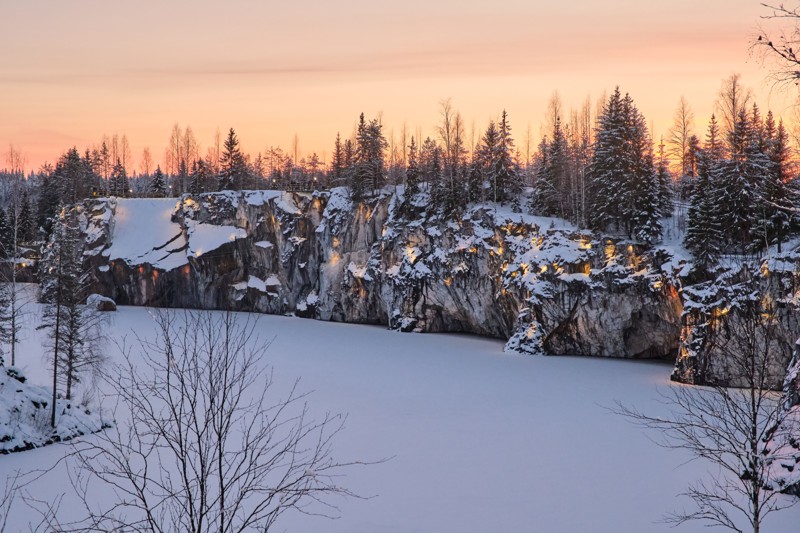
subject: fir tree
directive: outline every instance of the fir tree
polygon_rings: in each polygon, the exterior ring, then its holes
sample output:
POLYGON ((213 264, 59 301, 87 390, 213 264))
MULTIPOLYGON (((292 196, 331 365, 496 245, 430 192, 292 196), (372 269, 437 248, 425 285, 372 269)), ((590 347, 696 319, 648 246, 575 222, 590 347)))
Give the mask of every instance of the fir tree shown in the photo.
POLYGON ((382 133, 382 126, 376 118, 366 123, 364 113, 361 113, 357 130, 354 158, 354 171, 350 174, 349 184, 351 195, 354 201, 361 201, 369 190, 374 192, 383 185, 385 177, 384 153, 388 143, 382 133))
POLYGON ((164 175, 159 166, 156 168, 149 185, 149 192, 153 197, 162 198, 167 196, 168 189, 164 175))
POLYGON ((239 190, 245 177, 245 161, 243 156, 239 147, 239 140, 233 128, 230 128, 228 135, 223 145, 223 150, 220 159, 220 171, 218 183, 218 190, 239 190))
POLYGON ((765 124, 766 142, 766 153, 769 159, 769 169, 759 191, 761 219, 757 221, 757 228, 755 238, 757 246, 776 244, 778 253, 782 253, 782 245, 792 228, 793 219, 789 209, 795 205, 797 198, 797 193, 789 173, 789 167, 791 159, 788 135, 782 121, 775 130, 773 115, 769 113, 765 124))
POLYGON ((29 243, 35 240, 35 223, 27 189, 23 193, 18 215, 16 223, 17 223, 17 244, 20 245, 23 243, 29 243))
POLYGON ((128 197, 129 187, 127 173, 124 167, 119 159, 117 159, 111 174, 109 187, 110 191, 109 191, 112 196, 123 197, 128 197))
POLYGON ((345 148, 342 143, 339 132, 337 132, 332 159, 331 170, 331 181, 338 186, 343 180, 347 164, 345 160, 345 148))
POLYGON ((6 216, 6 211, 0 207, 0 257, 4 258, 9 256, 11 252, 13 237, 13 231, 6 216))
POLYGON ((611 226, 624 231, 630 237, 649 242, 658 238, 661 232, 660 219, 665 200, 661 196, 666 193, 659 186, 653 160, 652 145, 644 118, 628 94, 623 99, 618 87, 605 105, 599 121, 596 137, 595 150, 590 169, 590 225, 595 229, 604 230, 611 226))
POLYGON ((511 127, 508 121, 507 112, 503 110, 498 128, 498 134, 496 147, 493 157, 493 170, 492 175, 493 201, 510 202, 516 211, 520 211, 519 198, 522 188, 522 182, 521 177, 513 158, 514 141, 511 135, 511 127))
POLYGON ((412 202, 414 198, 420 191, 419 182, 419 170, 417 160, 417 149, 414 137, 412 135, 409 147, 406 172, 405 197, 407 202, 412 202))
POLYGON ((45 304, 40 328, 47 332, 48 346, 53 355, 53 399, 51 415, 51 423, 54 428, 56 424, 55 403, 59 379, 64 385, 67 399, 71 399, 74 385, 80 382, 81 371, 98 364, 101 358, 97 350, 97 336, 98 316, 90 306, 84 305, 89 289, 91 280, 90 273, 83 269, 82 236, 78 219, 77 208, 63 210, 55 222, 50 242, 43 255, 41 266, 41 301, 45 304))

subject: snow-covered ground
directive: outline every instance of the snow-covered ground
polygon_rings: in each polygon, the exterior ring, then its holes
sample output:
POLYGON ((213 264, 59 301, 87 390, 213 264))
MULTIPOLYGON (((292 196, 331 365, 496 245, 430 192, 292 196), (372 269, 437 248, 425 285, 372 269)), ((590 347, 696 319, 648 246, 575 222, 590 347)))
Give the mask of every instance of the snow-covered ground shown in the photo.
MULTIPOLYGON (((333 449, 340 460, 374 460, 391 456, 385 463, 353 468, 344 482, 351 490, 373 499, 337 501, 342 517, 335 521, 296 514, 282 517, 275 531, 348 533, 407 532, 522 532, 631 533, 671 531, 668 525, 656 523, 663 514, 686 503, 675 496, 706 469, 698 461, 678 467, 687 457, 655 446, 642 431, 604 409, 618 400, 654 414, 660 410, 656 392, 669 385, 671 365, 617 360, 562 357, 537 357, 503 354, 503 342, 459 335, 406 335, 372 327, 262 315, 258 326, 264 340, 275 337, 265 362, 274 366, 276 384, 287 384, 300 376, 302 389, 314 391, 309 401, 316 412, 347 412, 348 420, 333 449)), ((45 467, 64 455, 70 445, 59 444, 0 458, 0 483, 11 472, 45 467)), ((120 339, 133 330, 140 335, 155 330, 146 309, 122 307, 110 316, 109 338, 120 339)), ((36 334, 28 329, 19 364, 34 382, 48 382, 36 334)), ((58 468, 27 489, 41 498, 53 498, 71 488, 62 468, 58 468)), ((763 531, 795 532, 800 521, 800 506, 769 519, 763 531)), ((31 514, 22 502, 16 503, 9 531, 24 531, 31 514)), ((66 498, 60 508, 67 514, 79 509, 66 498)), ((678 529, 687 532, 707 531, 697 523, 678 529)))

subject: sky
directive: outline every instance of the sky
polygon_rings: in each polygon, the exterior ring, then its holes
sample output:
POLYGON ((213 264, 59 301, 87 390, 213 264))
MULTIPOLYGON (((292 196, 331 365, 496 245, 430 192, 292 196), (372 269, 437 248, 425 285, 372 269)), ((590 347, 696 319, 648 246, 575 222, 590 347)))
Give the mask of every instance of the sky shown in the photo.
POLYGON ((132 2, 37 0, 0 0, 3 52, 0 56, 0 147, 14 146, 26 156, 28 170, 55 159, 71 145, 81 149, 98 144, 104 134, 126 134, 132 146, 135 171, 145 145, 157 161, 161 160, 173 125, 191 126, 203 149, 212 143, 216 131, 234 127, 246 152, 254 153, 274 144, 288 150, 297 134, 301 156, 315 152, 327 158, 338 130, 349 137, 359 114, 381 118, 389 135, 406 125, 409 132, 433 135, 442 99, 448 99, 477 132, 506 108, 519 145, 525 142, 529 126, 533 144, 540 139, 548 100, 557 90, 567 109, 610 92, 618 85, 632 96, 658 136, 667 130, 680 97, 685 95, 695 113, 702 133, 723 80, 736 72, 755 92, 762 107, 787 116, 795 95, 773 89, 767 79, 769 70, 749 53, 749 42, 767 11, 755 0, 675 0, 660 2, 621 0, 555 2, 551 0, 425 0, 386 1, 364 0, 225 1, 143 0, 132 2))

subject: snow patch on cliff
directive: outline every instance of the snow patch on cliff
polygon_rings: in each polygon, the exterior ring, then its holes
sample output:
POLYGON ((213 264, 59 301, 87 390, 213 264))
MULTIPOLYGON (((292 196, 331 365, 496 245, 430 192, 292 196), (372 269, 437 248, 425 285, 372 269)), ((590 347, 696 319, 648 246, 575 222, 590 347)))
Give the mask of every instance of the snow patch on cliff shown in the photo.
POLYGON ((185 252, 187 243, 180 225, 172 221, 172 215, 176 205, 174 199, 118 199, 113 223, 110 228, 110 246, 102 253, 111 260, 123 260, 130 265, 149 264, 158 269, 169 270, 185 265, 188 261, 185 252))
POLYGON ((232 242, 238 239, 247 237, 247 233, 244 229, 231 226, 221 226, 203 223, 187 220, 188 248, 188 254, 195 256, 199 256, 212 251, 229 242, 232 242))

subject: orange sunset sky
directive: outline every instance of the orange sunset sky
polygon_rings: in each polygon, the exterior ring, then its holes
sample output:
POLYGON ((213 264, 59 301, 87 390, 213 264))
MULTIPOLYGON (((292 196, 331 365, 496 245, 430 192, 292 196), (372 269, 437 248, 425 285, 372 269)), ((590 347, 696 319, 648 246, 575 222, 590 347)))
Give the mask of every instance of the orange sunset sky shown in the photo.
POLYGON ((754 90, 762 107, 788 117, 795 95, 770 89, 766 68, 749 55, 748 43, 767 11, 755 0, 675 0, 656 2, 637 0, 572 1, 530 0, 406 0, 402 2, 302 0, 289 1, 138 1, 134 2, 38 0, 2 1, 3 51, 0 60, 0 144, 12 144, 26 155, 28 170, 55 159, 68 147, 84 148, 99 143, 103 134, 126 134, 132 146, 135 170, 145 145, 160 162, 173 124, 190 125, 205 151, 217 129, 236 128, 245 151, 254 153, 274 144, 289 150, 294 134, 298 134, 301 154, 330 152, 337 130, 348 136, 361 110, 369 117, 381 113, 388 135, 406 123, 409 130, 432 134, 438 117, 439 101, 449 97, 467 121, 480 129, 506 107, 519 145, 530 123, 534 143, 539 139, 548 99, 557 89, 566 108, 579 105, 590 94, 593 100, 616 85, 631 93, 658 136, 666 131, 681 94, 690 101, 702 134, 722 80, 737 71, 754 90))

